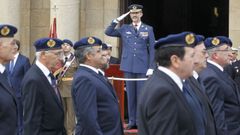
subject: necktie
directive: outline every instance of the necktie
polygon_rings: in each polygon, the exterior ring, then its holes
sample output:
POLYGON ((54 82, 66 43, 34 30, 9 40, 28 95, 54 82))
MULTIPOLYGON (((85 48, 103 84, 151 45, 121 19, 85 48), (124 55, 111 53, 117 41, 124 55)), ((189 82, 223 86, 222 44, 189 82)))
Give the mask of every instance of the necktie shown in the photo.
POLYGON ((57 80, 56 79, 52 73, 49 74, 49 75, 51 79, 51 84, 59 101, 60 101, 60 97, 58 89, 56 83, 57 80))
POLYGON ((107 76, 106 78, 100 70, 98 73, 102 78, 103 76, 103 79, 111 85, 111 84, 108 79, 107 76))
POLYGON ((64 60, 64 65, 65 65, 68 59, 68 57, 65 57, 64 60))
POLYGON ((9 66, 9 72, 12 73, 14 66, 14 60, 11 60, 9 66))
POLYGON ((197 98, 196 94, 194 94, 194 93, 187 81, 183 82, 183 94, 187 101, 189 106, 193 113, 194 121, 198 131, 201 135, 202 135, 206 132, 202 129, 205 129, 205 123, 204 125, 205 118, 205 114, 204 114, 205 112, 202 107, 200 102, 197 98))
POLYGON ((98 73, 100 76, 104 78, 104 80, 108 80, 107 79, 100 70, 98 73))
POLYGON ((137 33, 138 29, 137 28, 138 25, 136 24, 135 23, 134 28, 135 33, 137 33))

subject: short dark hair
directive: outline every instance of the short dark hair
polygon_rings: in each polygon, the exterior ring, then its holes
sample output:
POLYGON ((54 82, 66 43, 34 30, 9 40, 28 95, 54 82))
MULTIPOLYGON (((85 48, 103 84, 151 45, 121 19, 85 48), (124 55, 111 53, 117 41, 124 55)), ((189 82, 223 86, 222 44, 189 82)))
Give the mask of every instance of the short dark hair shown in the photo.
POLYGON ((15 39, 14 40, 18 48, 17 47, 18 52, 20 49, 20 45, 21 45, 19 40, 15 39))
POLYGON ((156 63, 160 66, 167 67, 171 66, 171 62, 170 59, 172 55, 174 55, 178 56, 181 60, 183 59, 185 54, 185 50, 184 47, 166 47, 164 48, 159 48, 156 50, 155 51, 155 59, 156 63))

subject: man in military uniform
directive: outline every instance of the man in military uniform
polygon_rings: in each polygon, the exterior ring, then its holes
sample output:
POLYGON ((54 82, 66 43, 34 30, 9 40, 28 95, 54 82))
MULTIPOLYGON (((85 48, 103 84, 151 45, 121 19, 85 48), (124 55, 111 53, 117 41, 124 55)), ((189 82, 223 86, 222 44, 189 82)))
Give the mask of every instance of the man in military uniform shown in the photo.
POLYGON ((231 64, 230 64, 224 68, 224 69, 236 83, 239 87, 240 89, 240 60, 237 59, 238 54, 238 50, 237 48, 233 48, 232 46, 232 52, 233 58, 232 56, 231 64))
MULTIPOLYGON (((143 23, 141 20, 143 13, 142 11, 143 5, 133 4, 128 7, 130 11, 128 13, 124 14, 113 21, 107 28, 105 32, 106 35, 114 37, 121 37, 122 41, 122 52, 120 68, 124 73, 124 78, 145 78, 146 76, 151 75, 154 68, 154 47, 155 39, 152 27, 143 23), (117 24, 130 13, 131 18, 132 22, 131 24, 123 24, 120 28, 116 28, 117 24)), ((138 97, 144 82, 142 81, 126 81, 126 87, 128 99, 128 105, 129 123, 126 129, 132 129, 137 128, 137 110, 136 108, 138 100, 137 99, 138 97)))
POLYGON ((58 76, 60 93, 61 93, 63 103, 65 115, 65 119, 64 124, 68 135, 72 135, 74 131, 75 125, 75 115, 73 107, 71 92, 71 87, 73 75, 77 69, 78 66, 75 60, 75 57, 73 53, 71 53, 73 44, 72 43, 70 40, 66 39, 63 40, 62 49, 64 54, 63 57, 64 66, 61 71, 61 72, 58 76))

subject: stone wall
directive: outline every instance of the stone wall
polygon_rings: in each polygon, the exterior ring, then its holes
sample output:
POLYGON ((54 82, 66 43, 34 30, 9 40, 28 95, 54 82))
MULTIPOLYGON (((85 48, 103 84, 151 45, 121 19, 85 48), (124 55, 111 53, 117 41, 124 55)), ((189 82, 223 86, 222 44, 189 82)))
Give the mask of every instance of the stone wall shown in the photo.
MULTIPOLYGON (((16 36, 22 43, 22 53, 26 55, 26 56, 30 56, 31 60, 34 58, 35 50, 34 52, 33 42, 39 38, 48 36, 49 33, 50 23, 52 23, 53 13, 52 6, 54 2, 60 3, 59 8, 64 8, 64 9, 57 11, 57 16, 60 19, 56 21, 60 25, 58 30, 58 35, 62 38, 68 38, 74 41, 78 40, 83 37, 88 36, 96 36, 100 38, 105 42, 113 45, 113 55, 118 56, 119 39, 107 36, 103 32, 113 19, 119 16, 120 6, 120 0, 55 0, 1 0, 0 8, 2 9, 2 13, 0 19, 0 23, 10 23, 17 26, 20 32, 16 36), (66 25, 68 21, 64 21, 64 16, 74 16, 70 19, 66 19, 72 22, 71 26, 66 25), (69 10, 69 6, 75 8, 80 8, 70 12, 65 12, 69 10), (79 5, 74 5, 73 2, 77 4, 79 5), (73 33, 72 30, 76 30, 73 33), (69 1, 71 2, 69 5, 69 1)), ((240 7, 240 0, 232 0, 228 2, 230 2, 229 33, 230 38, 232 39, 235 47, 238 47, 240 43, 240 37, 239 39, 240 31, 240 7)))
POLYGON ((240 1, 238 0, 230 0, 229 3, 230 1, 229 16, 229 36, 232 40, 233 41, 233 45, 234 47, 238 48, 240 44, 240 7, 239 9, 240 5, 240 1))

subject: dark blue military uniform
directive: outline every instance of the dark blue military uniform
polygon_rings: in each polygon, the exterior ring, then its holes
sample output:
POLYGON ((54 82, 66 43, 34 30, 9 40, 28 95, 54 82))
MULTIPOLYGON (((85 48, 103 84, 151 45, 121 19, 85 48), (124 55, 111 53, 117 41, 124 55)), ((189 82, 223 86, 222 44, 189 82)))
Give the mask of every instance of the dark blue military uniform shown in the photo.
MULTIPOLYGON (((152 27, 146 24, 142 23, 137 31, 134 27, 133 24, 123 24, 120 28, 116 28, 117 23, 113 21, 110 26, 108 26, 105 32, 106 35, 116 37, 121 37, 122 43, 122 53, 121 57, 120 70, 124 71, 124 77, 127 78, 142 78, 146 77, 147 70, 150 69, 154 69, 154 47, 155 39, 152 27)), ((144 82, 142 81, 126 81, 126 85, 128 100, 129 122, 130 125, 135 125, 136 123, 136 117, 137 112, 136 111, 137 101, 140 91, 143 86, 144 82)), ((130 9, 134 7, 137 11, 138 13, 138 6, 141 8, 139 5, 135 6, 130 6, 130 9)))

